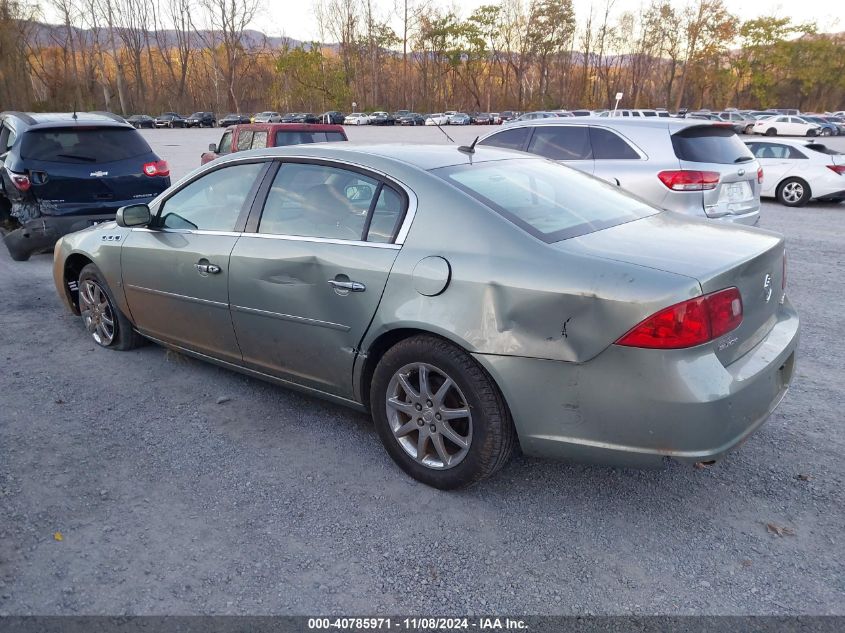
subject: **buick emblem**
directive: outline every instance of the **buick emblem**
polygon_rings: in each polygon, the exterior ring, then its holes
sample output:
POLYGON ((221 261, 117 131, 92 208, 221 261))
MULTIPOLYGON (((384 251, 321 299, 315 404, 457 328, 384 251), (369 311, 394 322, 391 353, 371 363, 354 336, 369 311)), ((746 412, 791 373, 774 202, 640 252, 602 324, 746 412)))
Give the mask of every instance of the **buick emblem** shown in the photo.
POLYGON ((770 301, 773 292, 772 285, 772 278, 770 273, 767 273, 764 278, 763 287, 764 291, 764 295, 766 303, 770 301))
POLYGON ((740 177, 745 175, 745 173, 746 173, 744 169, 739 169, 737 173, 740 177))
POLYGON ((99 170, 100 171, 95 171, 90 173, 90 176, 93 177, 101 178, 108 175, 109 171, 105 171, 99 170))

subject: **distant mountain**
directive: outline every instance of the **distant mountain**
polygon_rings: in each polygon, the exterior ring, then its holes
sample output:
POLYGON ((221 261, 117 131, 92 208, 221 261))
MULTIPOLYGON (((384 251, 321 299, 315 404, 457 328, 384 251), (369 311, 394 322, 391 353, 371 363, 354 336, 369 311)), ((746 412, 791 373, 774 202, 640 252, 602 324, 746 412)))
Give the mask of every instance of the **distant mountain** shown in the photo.
MULTIPOLYGON (((30 25, 31 33, 30 42, 36 47, 63 46, 68 40, 68 30, 66 26, 32 21, 30 25)), ((244 30, 244 45, 247 50, 256 51, 265 48, 276 50, 286 46, 293 47, 305 44, 306 48, 310 45, 292 38, 268 36, 258 30, 244 30)), ((108 47, 111 38, 108 27, 96 30, 73 27, 70 28, 74 41, 82 43, 90 43, 98 39, 101 46, 108 47)), ((177 43, 176 31, 169 29, 156 32, 151 30, 146 32, 151 43, 173 48, 177 43)), ((189 41, 192 49, 200 49, 205 47, 205 42, 213 41, 211 30, 201 30, 189 33, 189 41)), ((120 28, 114 28, 114 39, 116 47, 123 47, 120 28)))

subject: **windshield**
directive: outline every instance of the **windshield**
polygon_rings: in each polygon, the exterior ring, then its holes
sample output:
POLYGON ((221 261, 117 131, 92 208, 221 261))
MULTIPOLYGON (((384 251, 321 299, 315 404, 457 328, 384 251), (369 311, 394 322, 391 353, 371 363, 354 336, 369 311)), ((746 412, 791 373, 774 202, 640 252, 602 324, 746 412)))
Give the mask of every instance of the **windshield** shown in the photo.
POLYGON ((638 199, 625 194, 618 188, 557 163, 536 159, 515 159, 454 166, 431 171, 497 212, 533 236, 550 243, 589 233, 656 214, 659 210, 638 199))
POLYGON ((101 163, 122 160, 151 153, 151 149, 141 135, 131 128, 92 128, 84 129, 76 128, 70 129, 54 128, 43 130, 32 130, 24 135, 21 150, 22 157, 36 160, 69 163, 101 163))

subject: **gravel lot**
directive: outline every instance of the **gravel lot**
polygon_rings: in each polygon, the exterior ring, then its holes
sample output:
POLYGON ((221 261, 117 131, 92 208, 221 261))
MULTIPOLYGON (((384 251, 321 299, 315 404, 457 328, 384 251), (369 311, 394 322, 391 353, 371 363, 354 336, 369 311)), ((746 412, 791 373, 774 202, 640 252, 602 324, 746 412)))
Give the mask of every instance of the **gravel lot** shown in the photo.
MULTIPOLYGON (((789 292, 804 321, 799 363, 793 387, 772 419, 740 449, 708 470, 675 465, 651 472, 595 467, 518 458, 494 479, 463 492, 443 493, 413 482, 392 464, 365 416, 151 346, 123 354, 95 348, 78 319, 64 312, 53 288, 48 254, 17 264, 0 249, 0 614, 314 614, 318 613, 741 614, 845 614, 845 482, 843 478, 845 379, 845 281, 845 205, 814 204, 797 211, 766 203, 761 225, 788 235, 789 292)), ((144 133, 178 178, 198 164, 199 155, 221 130, 157 130, 144 133)), ((436 128, 390 129, 350 128, 351 140, 447 141, 436 128)), ((471 141, 477 130, 447 128, 457 142, 471 141)))

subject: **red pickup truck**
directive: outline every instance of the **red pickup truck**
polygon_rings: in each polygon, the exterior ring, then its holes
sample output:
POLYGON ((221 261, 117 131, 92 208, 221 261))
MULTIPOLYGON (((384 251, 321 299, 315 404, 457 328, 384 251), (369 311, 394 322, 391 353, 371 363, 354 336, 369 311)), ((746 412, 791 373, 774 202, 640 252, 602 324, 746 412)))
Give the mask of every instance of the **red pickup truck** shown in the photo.
POLYGON ((265 123, 232 125, 226 129, 219 143, 209 145, 209 151, 201 154, 201 164, 205 164, 223 155, 238 151, 271 147, 324 142, 348 141, 343 126, 334 124, 265 123))

